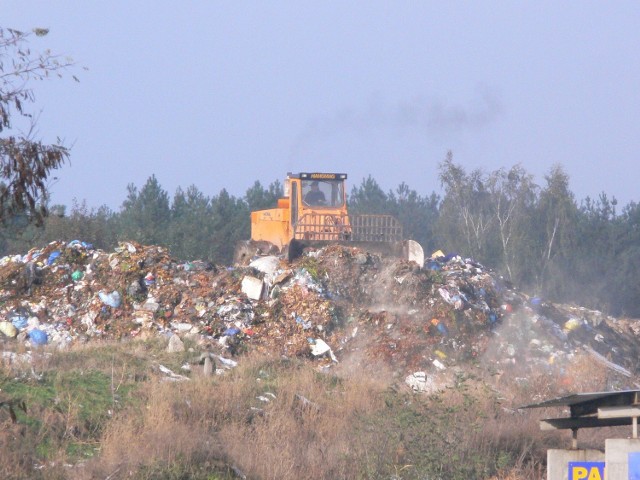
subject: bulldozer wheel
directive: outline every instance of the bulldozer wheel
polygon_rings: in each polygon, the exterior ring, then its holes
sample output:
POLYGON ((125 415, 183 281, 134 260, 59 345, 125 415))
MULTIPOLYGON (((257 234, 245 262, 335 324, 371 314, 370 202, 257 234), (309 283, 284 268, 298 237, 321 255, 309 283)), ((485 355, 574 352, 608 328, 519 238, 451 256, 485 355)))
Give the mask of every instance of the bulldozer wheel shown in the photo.
POLYGON ((292 239, 289 244, 286 248, 286 256, 288 261, 291 262, 302 255, 305 244, 295 239, 292 239))

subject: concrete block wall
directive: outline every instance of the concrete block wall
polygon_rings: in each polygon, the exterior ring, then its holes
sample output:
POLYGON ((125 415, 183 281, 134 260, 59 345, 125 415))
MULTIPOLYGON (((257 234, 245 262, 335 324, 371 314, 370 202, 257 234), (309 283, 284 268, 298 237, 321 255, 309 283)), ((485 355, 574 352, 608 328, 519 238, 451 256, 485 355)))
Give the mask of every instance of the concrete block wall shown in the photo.
POLYGON ((600 462, 605 461, 605 453, 598 450, 586 449, 565 450, 563 449, 549 449, 547 452, 547 480, 568 480, 568 466, 569 462, 600 462))
POLYGON ((640 480, 640 439, 605 439, 605 460, 606 464, 605 471, 605 480, 640 480), (629 465, 632 466, 630 470, 629 465))

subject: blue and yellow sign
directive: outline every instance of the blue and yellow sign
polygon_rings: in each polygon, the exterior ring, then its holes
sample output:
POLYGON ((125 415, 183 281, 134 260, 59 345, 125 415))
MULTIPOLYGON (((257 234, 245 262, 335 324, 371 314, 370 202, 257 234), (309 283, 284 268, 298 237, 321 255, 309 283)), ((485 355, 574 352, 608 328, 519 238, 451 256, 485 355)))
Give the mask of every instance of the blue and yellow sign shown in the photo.
POLYGON ((569 462, 568 480, 604 480, 604 472, 605 462, 569 462))

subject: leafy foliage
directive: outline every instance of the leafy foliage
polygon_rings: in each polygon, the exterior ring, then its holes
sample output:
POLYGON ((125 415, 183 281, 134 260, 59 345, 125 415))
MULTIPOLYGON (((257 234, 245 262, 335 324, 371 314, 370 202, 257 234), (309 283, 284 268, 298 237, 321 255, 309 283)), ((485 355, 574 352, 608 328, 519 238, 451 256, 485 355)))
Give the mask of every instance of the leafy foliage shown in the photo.
POLYGON ((170 211, 168 194, 161 187, 156 177, 152 174, 139 193, 135 185, 129 184, 127 188, 128 195, 122 206, 120 217, 121 225, 120 230, 122 239, 135 240, 144 244, 165 244, 167 239, 166 232, 170 211))
POLYGON ((266 190, 261 184, 260 181, 256 181, 253 186, 249 189, 247 191, 244 198, 250 211, 271 208, 276 204, 277 200, 283 196, 283 189, 282 184, 278 181, 272 182, 266 190))
MULTIPOLYGON (((36 118, 27 106, 35 101, 34 91, 28 86, 33 80, 42 80, 54 75, 60 76, 74 64, 71 59, 64 59, 46 50, 42 53, 34 53, 27 47, 30 34, 12 29, 0 28, 0 206, 0 220, 4 222, 17 216, 27 216, 27 222, 41 224, 46 214, 47 181, 52 171, 61 167, 69 157, 69 149, 59 141, 54 144, 48 145, 34 138, 35 132, 36 118)), ((48 33, 47 29, 35 29, 33 33, 40 38, 48 33)))
POLYGON ((444 239, 453 245, 456 250, 467 252, 471 257, 480 258, 487 256, 491 231, 494 227, 495 218, 492 211, 486 178, 482 170, 475 170, 468 174, 462 166, 454 164, 452 153, 448 152, 446 159, 440 164, 440 180, 445 192, 442 208, 443 212, 441 226, 445 232, 444 239))

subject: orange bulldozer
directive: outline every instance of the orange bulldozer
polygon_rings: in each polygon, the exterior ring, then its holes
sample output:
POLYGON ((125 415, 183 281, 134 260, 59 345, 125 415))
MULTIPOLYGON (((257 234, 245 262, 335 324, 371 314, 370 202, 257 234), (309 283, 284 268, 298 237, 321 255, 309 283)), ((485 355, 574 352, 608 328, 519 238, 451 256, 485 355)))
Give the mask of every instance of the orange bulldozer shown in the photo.
POLYGON ((403 227, 397 219, 390 215, 349 215, 347 208, 347 198, 345 184, 348 174, 340 173, 288 173, 284 185, 284 197, 279 199, 275 208, 251 212, 251 240, 242 242, 236 249, 235 259, 236 263, 243 263, 255 255, 275 254, 286 255, 290 261, 296 258, 308 247, 319 247, 337 243, 357 246, 372 252, 399 257, 416 262, 422 268, 424 261, 424 251, 418 242, 403 239, 403 227))

